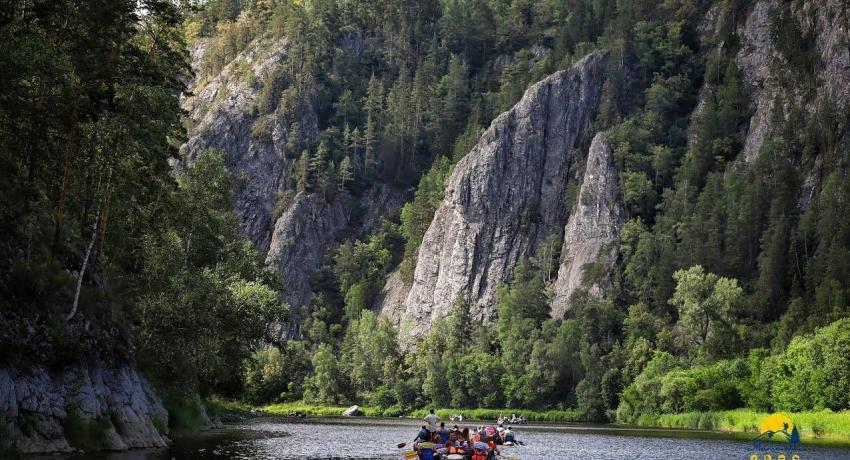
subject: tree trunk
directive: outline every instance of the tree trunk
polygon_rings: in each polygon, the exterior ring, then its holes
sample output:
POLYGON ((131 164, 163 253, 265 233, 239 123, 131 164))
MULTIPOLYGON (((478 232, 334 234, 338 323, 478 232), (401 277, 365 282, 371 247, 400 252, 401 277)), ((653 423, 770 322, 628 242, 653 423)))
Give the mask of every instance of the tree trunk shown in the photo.
POLYGON ((61 234, 62 224, 64 216, 66 196, 70 185, 71 171, 76 152, 78 135, 77 126, 79 114, 78 102, 75 102, 71 123, 69 129, 69 137, 66 146, 63 165, 63 173, 59 191, 57 207, 55 228, 51 247, 52 254, 56 254, 61 234))
POLYGON ((101 209, 99 207, 92 226, 92 235, 84 256, 78 276, 74 298, 71 310, 66 317, 66 321, 71 321, 77 313, 79 297, 80 294, 82 282, 87 265, 98 234, 98 227, 100 220, 101 209))

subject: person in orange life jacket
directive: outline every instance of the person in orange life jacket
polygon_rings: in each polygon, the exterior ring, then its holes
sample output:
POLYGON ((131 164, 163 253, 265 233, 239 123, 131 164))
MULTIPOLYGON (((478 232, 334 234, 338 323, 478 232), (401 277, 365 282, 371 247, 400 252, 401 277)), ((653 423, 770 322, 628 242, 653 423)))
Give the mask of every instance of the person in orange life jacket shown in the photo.
POLYGON ((485 443, 480 441, 474 443, 471 458, 471 460, 490 460, 495 458, 494 451, 485 443))
POLYGON ((495 441, 499 438, 491 438, 487 443, 487 444, 490 448, 492 453, 497 456, 500 455, 500 452, 497 445, 495 441))
POLYGON ((468 441, 464 439, 460 436, 459 432, 453 431, 450 436, 449 442, 450 448, 449 454, 457 454, 466 455, 470 453, 471 449, 468 441))

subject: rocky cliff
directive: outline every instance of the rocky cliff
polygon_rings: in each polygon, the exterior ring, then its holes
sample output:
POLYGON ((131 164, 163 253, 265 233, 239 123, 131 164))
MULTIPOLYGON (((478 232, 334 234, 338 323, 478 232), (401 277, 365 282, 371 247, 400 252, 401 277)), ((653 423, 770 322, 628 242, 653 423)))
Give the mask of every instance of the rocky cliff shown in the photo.
POLYGON ((617 170, 614 165, 613 154, 603 133, 598 133, 594 138, 589 149, 581 187, 575 206, 566 224, 559 268, 557 278, 554 284, 551 315, 555 318, 561 318, 569 308, 571 295, 584 284, 589 284, 590 293, 601 295, 609 279, 617 254, 616 242, 625 219, 625 211, 622 201, 617 170), (589 264, 595 264, 596 270, 590 270, 589 264), (594 278, 588 280, 589 269, 594 278))
POLYGON ((509 279, 517 262, 532 255, 546 236, 562 234, 569 206, 563 201, 574 148, 578 148, 595 116, 603 84, 607 59, 604 53, 596 52, 576 63, 570 70, 558 72, 529 88, 519 103, 495 119, 474 148, 457 165, 446 186, 445 199, 438 209, 420 247, 412 287, 405 301, 402 328, 404 333, 418 336, 427 331, 434 319, 447 314, 454 299, 459 295, 467 297, 473 304, 472 315, 478 319, 492 318, 495 312, 495 292, 498 285, 509 279))
MULTIPOLYGON (((624 217, 617 195, 617 175, 602 137, 589 149, 587 165, 575 164, 574 151, 590 138, 589 126, 595 116, 603 81, 606 56, 595 52, 568 71, 559 72, 531 87, 517 105, 494 120, 475 148, 460 161, 447 185, 446 196, 421 244, 412 284, 406 285, 394 271, 376 302, 383 315, 404 326, 402 334, 418 335, 429 329, 432 319, 444 314, 458 293, 473 301, 475 318, 492 318, 495 314, 495 291, 498 284, 509 279, 517 260, 532 256, 545 238, 554 234, 562 243, 562 258, 553 291, 553 315, 560 317, 569 306, 569 296, 586 281, 583 267, 597 268, 588 288, 597 293, 604 287, 615 253, 613 248, 624 217), (583 184, 578 202, 564 202, 569 180, 583 184)), ((190 138, 183 148, 189 161, 205 147, 227 150, 229 168, 244 173, 248 184, 235 196, 242 229, 282 274, 289 302, 297 318, 312 303, 310 276, 343 235, 364 235, 382 216, 401 206, 402 194, 380 185, 350 202, 320 200, 318 195, 300 194, 281 207, 281 193, 292 188, 292 170, 296 152, 286 150, 291 126, 280 121, 279 108, 259 115, 257 107, 264 89, 274 83, 275 70, 286 59, 287 40, 258 38, 216 75, 207 76, 194 83, 194 94, 183 101, 191 119, 190 138), (353 206, 368 210, 368 215, 353 223, 350 210, 353 206)), ((764 141, 774 135, 778 102, 787 118, 793 106, 812 112, 828 109, 846 112, 850 94, 850 49, 847 45, 848 12, 839 0, 821 2, 764 0, 747 6, 744 19, 737 19, 736 62, 751 102, 751 117, 740 126, 745 139, 740 158, 742 168, 756 161, 764 141), (800 69, 777 39, 780 24, 787 19, 799 34, 801 51, 817 61, 809 70, 800 69)), ((310 140, 318 136, 318 117, 312 95, 305 94, 296 113, 301 136, 310 140)), ((720 6, 711 7, 697 30, 706 45, 722 49, 720 6)), ((806 180, 799 207, 807 208, 820 180, 819 164, 805 165, 806 180)), ((362 53, 363 34, 347 31, 337 46, 362 53)), ((516 56, 499 56, 490 65, 496 74, 516 56)), ((206 49, 203 40, 192 49, 196 69, 206 49)), ((843 132, 835 149, 846 149, 849 137, 843 132)), ((546 56, 546 48, 533 48, 534 60, 546 56)))
MULTIPOLYGON (((403 192, 378 183, 358 197, 342 196, 327 200, 319 194, 299 193, 287 202, 282 196, 293 189, 293 169, 296 157, 301 153, 289 145, 291 125, 284 121, 293 116, 282 107, 271 107, 271 113, 262 114, 257 110, 267 86, 276 85, 275 76, 287 53, 286 39, 273 40, 260 37, 252 42, 216 75, 199 77, 193 84, 194 93, 184 97, 182 105, 189 115, 189 139, 182 147, 185 165, 190 165, 198 153, 206 149, 217 149, 227 152, 227 167, 245 178, 244 186, 235 194, 234 205, 240 219, 240 229, 265 257, 268 264, 278 269, 284 282, 285 298, 293 309, 293 321, 286 327, 289 334, 297 330, 302 311, 312 303, 311 276, 334 246, 342 230, 348 226, 352 227, 350 234, 361 237, 378 225, 381 217, 392 213, 403 205, 403 192), (353 208, 363 209, 363 216, 352 217, 353 208)), ((318 133, 318 118, 312 95, 300 92, 295 115, 301 141, 314 139, 318 133)), ((202 40, 192 48, 193 68, 199 72, 207 44, 202 40)), ((355 46, 357 40, 345 34, 346 42, 340 46, 355 46)))
MULTIPOLYGON (((337 234, 345 224, 347 220, 345 211, 340 203, 327 203, 321 195, 315 193, 311 194, 300 193, 295 196, 292 204, 276 222, 266 263, 278 269, 285 283, 285 294, 291 306, 297 307, 293 313, 296 320, 299 315, 298 307, 309 304, 311 293, 309 279, 310 272, 317 268, 329 246, 334 242, 337 234)), ((290 325, 295 325, 298 321, 292 321, 290 325)))
POLYGON ((850 47, 847 42, 850 35, 850 13, 842 2, 835 0, 819 2, 781 2, 777 0, 760 1, 752 7, 746 20, 737 32, 742 44, 736 58, 755 111, 749 121, 742 157, 746 162, 752 162, 757 158, 762 145, 770 136, 778 102, 787 119, 792 106, 804 107, 809 111, 823 110, 828 103, 835 110, 845 110, 850 100, 850 47), (796 29, 799 35, 796 45, 803 49, 810 45, 812 50, 805 50, 807 58, 814 60, 805 70, 799 63, 794 62, 777 46, 777 31, 780 19, 788 21, 788 26, 796 29))
POLYGON ((97 364, 86 368, 73 367, 60 372, 53 372, 37 367, 25 370, 0 368, 0 437, 4 438, 0 448, 11 448, 22 453, 69 452, 81 449, 125 450, 131 448, 164 447, 168 442, 168 415, 159 398, 144 378, 129 366, 109 366, 97 364))
MULTIPOLYGON (((244 175, 246 184, 235 195, 235 208, 240 217, 240 228, 262 253, 268 250, 275 221, 273 211, 278 193, 285 188, 291 168, 292 158, 301 152, 286 152, 289 127, 279 123, 271 123, 268 136, 257 136, 251 131, 258 117, 257 106, 263 87, 271 83, 275 67, 282 62, 286 54, 286 40, 256 39, 217 75, 204 77, 193 83, 194 94, 185 97, 182 104, 188 115, 190 137, 182 149, 185 155, 185 162, 190 163, 204 149, 216 149, 228 152, 227 163, 231 170, 244 175)), ((300 114, 302 136, 315 136, 318 130, 315 111, 303 110, 300 114)), ((193 69, 199 70, 206 46, 203 41, 192 47, 193 69)))

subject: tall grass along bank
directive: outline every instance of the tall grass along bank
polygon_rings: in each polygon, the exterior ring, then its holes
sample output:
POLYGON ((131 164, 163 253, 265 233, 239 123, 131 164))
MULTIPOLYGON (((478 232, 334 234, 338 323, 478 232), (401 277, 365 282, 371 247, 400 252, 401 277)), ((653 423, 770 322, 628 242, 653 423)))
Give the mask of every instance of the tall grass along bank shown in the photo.
MULTIPOLYGON (((538 411, 525 409, 493 408, 459 409, 441 408, 434 411, 441 419, 448 420, 455 415, 462 415, 465 420, 496 420, 499 416, 522 415, 529 421, 540 422, 581 422, 578 411, 561 410, 538 411)), ((310 416, 332 417, 341 415, 348 406, 317 405, 300 402, 292 402, 269 405, 262 409, 270 415, 287 415, 298 413, 310 416)), ((418 409, 411 411, 405 411, 396 406, 381 408, 373 406, 359 406, 362 415, 372 417, 401 417, 422 418, 428 413, 429 409, 418 409)))
MULTIPOLYGON (((761 421, 771 414, 764 412, 759 412, 747 409, 701 412, 692 412, 676 414, 667 414, 655 416, 645 415, 638 418, 636 425, 644 427, 679 428, 701 429, 739 433, 758 433, 761 421)), ((804 442, 823 444, 850 444, 850 411, 846 410, 837 412, 829 410, 822 411, 790 412, 784 413, 792 420, 799 431, 804 442)))

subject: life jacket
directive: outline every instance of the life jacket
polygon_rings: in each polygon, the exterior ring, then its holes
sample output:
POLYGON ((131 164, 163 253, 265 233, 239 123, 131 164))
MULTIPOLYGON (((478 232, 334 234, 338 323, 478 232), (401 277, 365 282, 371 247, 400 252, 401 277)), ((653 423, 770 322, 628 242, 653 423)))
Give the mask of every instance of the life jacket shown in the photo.
POLYGON ((490 457, 490 450, 488 446, 484 443, 480 442, 476 442, 473 446, 472 455, 472 460, 488 460, 490 457))

